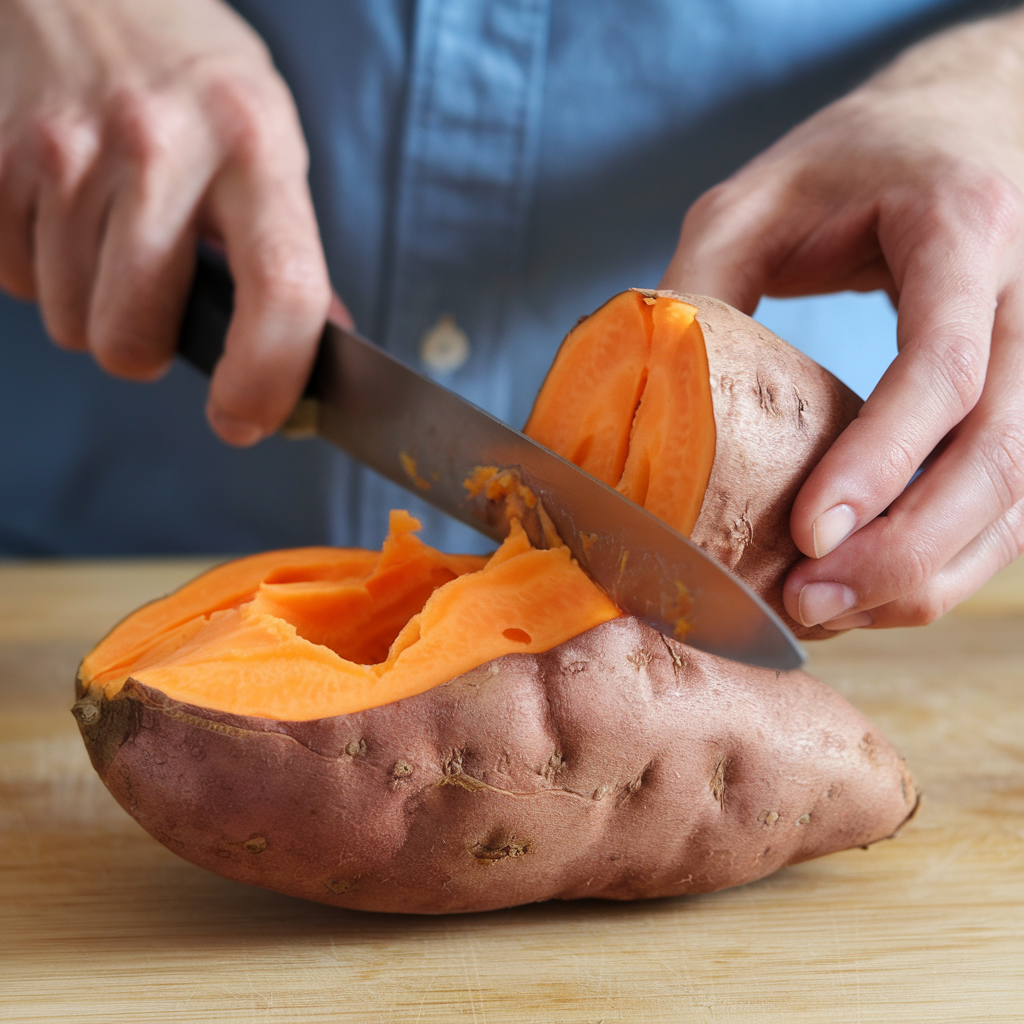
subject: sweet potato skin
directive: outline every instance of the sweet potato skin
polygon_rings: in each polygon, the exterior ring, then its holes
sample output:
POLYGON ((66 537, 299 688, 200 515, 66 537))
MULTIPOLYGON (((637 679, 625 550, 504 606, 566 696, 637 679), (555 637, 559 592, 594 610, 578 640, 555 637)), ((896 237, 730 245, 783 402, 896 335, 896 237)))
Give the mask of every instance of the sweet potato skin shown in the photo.
POLYGON ((863 401, 819 364, 746 315, 719 300, 706 296, 664 291, 647 291, 643 294, 673 296, 696 307, 707 350, 717 437, 714 463, 703 503, 691 539, 739 576, 772 607, 800 639, 820 639, 836 635, 822 626, 806 627, 789 617, 782 602, 783 587, 788 570, 803 556, 792 539, 789 515, 800 487, 834 441, 856 417, 863 401))
POLYGON ((116 798, 151 834, 186 859, 228 877, 309 899, 362 910, 431 913, 479 911, 555 898, 629 899, 711 891, 761 878, 784 865, 891 836, 915 808, 915 789, 899 756, 862 715, 829 688, 801 672, 777 673, 720 660, 664 638, 634 618, 604 623, 543 655, 507 655, 415 697, 350 715, 304 723, 245 718, 180 704, 132 682, 113 700, 85 692, 74 708, 93 763, 116 798))

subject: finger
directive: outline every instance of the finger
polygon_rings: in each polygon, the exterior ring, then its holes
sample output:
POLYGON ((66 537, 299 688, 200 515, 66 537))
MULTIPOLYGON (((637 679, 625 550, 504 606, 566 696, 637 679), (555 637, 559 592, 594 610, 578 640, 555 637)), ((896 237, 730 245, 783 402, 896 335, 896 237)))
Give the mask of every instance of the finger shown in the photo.
POLYGON ((236 283, 234 315, 225 342, 225 350, 212 378, 207 411, 212 426, 223 439, 235 444, 252 444, 278 427, 291 412, 309 375, 332 296, 315 218, 304 173, 275 174, 257 163, 227 169, 216 181, 209 198, 210 214, 225 240, 229 263, 236 283))
POLYGON ((998 219, 991 209, 987 220, 967 204, 951 201, 942 215, 903 214, 897 218, 913 241, 906 256, 893 257, 900 291, 898 331, 901 351, 853 422, 837 440, 805 482, 795 501, 791 518, 792 536, 803 553, 820 559, 893 502, 938 442, 973 408, 981 394, 986 371, 997 297, 1010 264, 1009 249, 1018 242, 996 224, 998 219))
POLYGON ((151 380, 163 374, 174 356, 181 318, 194 267, 195 247, 195 212, 220 156, 214 139, 195 129, 189 106, 155 96, 124 96, 112 117, 121 173, 117 191, 107 219, 89 311, 87 332, 90 348, 102 368, 115 375, 137 380, 151 380))
POLYGON ((44 324, 52 339, 63 348, 83 351, 87 346, 87 326, 89 299, 95 274, 98 246, 110 193, 111 184, 102 164, 100 133, 92 122, 68 118, 39 127, 39 157, 41 174, 32 240, 34 284, 44 324))
POLYGON ((997 573, 1019 557, 1024 550, 1024 500, 1016 504, 988 527, 920 588, 889 603, 866 612, 823 624, 828 628, 836 630, 868 626, 884 628, 926 625, 936 620, 976 591, 997 573))
POLYGON ((820 622, 889 604, 905 594, 926 592, 932 580, 976 537, 1024 498, 1024 393, 1018 383, 1024 379, 1024 304, 1021 287, 1014 287, 1002 299, 995 322, 989 376, 982 399, 956 432, 955 436, 915 482, 889 508, 886 516, 874 520, 828 556, 804 563, 791 573, 786 588, 786 601, 806 625, 814 617, 820 622))
POLYGON ((345 304, 337 294, 332 292, 330 303, 327 316, 329 320, 340 325, 348 330, 355 330, 355 322, 350 312, 345 304))
POLYGON ((688 210, 683 222, 677 247, 658 287, 696 294, 711 295, 749 314, 753 313, 765 290, 769 275, 768 266, 778 258, 779 232, 775 230, 784 189, 772 182, 765 185, 750 183, 742 173, 740 177, 726 181, 703 194, 688 210))
POLYGON ((99 365, 111 375, 138 381, 157 380, 169 367, 175 352, 185 302, 194 271, 196 236, 188 215, 158 220, 154 209, 138 206, 137 197, 122 194, 114 204, 102 248, 88 324, 90 348, 99 365))
POLYGON ((0 140, 0 289, 20 299, 31 300, 36 298, 33 270, 33 231, 38 185, 28 170, 34 162, 24 149, 5 149, 0 140))
POLYGON ((881 255, 875 231, 875 204, 850 196, 840 205, 819 179, 821 174, 800 155, 785 151, 779 157, 759 159, 698 199, 685 217, 677 249, 660 287, 715 296, 752 315, 763 294, 780 297, 883 288, 892 295, 895 289, 887 263, 881 255))

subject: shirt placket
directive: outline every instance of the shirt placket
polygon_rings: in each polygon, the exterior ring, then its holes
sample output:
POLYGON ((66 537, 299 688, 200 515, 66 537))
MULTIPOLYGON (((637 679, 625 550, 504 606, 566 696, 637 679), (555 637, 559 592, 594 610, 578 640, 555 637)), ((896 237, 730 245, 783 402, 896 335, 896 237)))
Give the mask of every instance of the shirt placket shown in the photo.
MULTIPOLYGON (((499 416, 505 414, 511 386, 508 353, 502 353, 509 309, 521 284, 539 138, 551 0, 420 0, 416 7, 413 48, 401 154, 394 185, 393 220, 376 338, 391 352, 499 416)), ((360 541, 378 544, 389 506, 411 507, 427 521, 431 539, 443 540, 445 522, 406 493, 366 472, 360 479, 360 541)))

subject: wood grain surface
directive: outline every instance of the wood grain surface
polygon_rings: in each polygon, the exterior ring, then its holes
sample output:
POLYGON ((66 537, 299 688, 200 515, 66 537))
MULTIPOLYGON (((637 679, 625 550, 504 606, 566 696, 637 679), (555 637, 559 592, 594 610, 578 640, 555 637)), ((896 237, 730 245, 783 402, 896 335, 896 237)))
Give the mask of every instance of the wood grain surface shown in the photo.
POLYGON ((611 1024, 615 1022, 955 1022, 1024 1021, 1024 562, 1012 567, 961 610, 925 630, 856 633, 812 648, 811 670, 868 713, 904 753, 924 794, 920 813, 895 840, 790 868, 756 884, 712 895, 629 904, 555 903, 467 917, 418 918, 339 911, 229 882, 183 862, 144 833, 114 802, 93 773, 69 710, 76 661, 120 616, 196 573, 201 562, 5 563, 0 568, 0 1018, 11 1022, 122 1021, 611 1024))

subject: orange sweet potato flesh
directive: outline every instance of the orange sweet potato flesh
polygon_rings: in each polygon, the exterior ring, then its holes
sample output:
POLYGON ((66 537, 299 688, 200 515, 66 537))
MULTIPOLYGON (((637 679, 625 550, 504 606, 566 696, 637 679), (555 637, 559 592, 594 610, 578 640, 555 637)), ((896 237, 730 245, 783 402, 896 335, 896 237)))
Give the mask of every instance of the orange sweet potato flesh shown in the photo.
POLYGON ((783 600, 784 582, 791 567, 802 557, 792 538, 789 518, 798 490, 829 447, 857 415, 862 401, 828 372, 749 317, 711 297, 662 291, 633 290, 616 296, 576 326, 560 348, 525 429, 531 436, 628 496, 687 536, 749 584, 802 640, 834 635, 822 626, 806 627, 788 617, 783 600))
POLYGON ((390 533, 381 552, 311 548, 254 556, 217 568, 171 596, 143 608, 118 626, 81 664, 80 685, 113 698, 130 678, 178 700, 235 714, 297 721, 347 714, 413 696, 507 652, 540 653, 621 613, 573 562, 566 548, 534 549, 519 524, 492 557, 447 555, 426 546, 414 535, 420 524, 405 512, 393 512, 390 533))
POLYGON ((706 348, 695 306, 673 298, 632 291, 619 294, 593 315, 580 322, 564 341, 525 428, 526 433, 625 495, 688 536, 699 516, 715 457, 716 432, 706 348))

